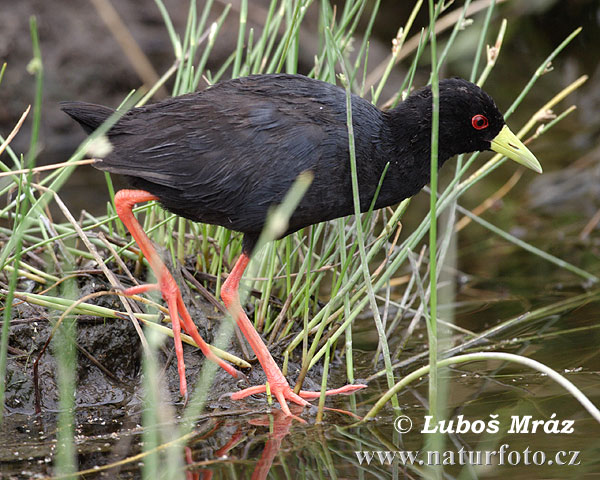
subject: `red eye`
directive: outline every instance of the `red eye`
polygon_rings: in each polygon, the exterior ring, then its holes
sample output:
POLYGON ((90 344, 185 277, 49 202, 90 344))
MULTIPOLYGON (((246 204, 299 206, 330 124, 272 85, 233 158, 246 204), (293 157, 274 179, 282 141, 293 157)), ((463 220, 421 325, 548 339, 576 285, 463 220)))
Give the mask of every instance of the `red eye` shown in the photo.
POLYGON ((487 127, 488 127, 489 123, 487 118, 483 115, 479 114, 472 117, 472 126, 477 130, 481 130, 487 127))

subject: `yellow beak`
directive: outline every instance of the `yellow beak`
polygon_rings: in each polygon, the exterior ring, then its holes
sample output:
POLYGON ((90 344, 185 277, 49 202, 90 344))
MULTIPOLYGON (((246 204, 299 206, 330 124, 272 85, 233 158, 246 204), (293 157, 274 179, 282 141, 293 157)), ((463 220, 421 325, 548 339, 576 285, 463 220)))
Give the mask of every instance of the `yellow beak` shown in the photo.
POLYGON ((537 172, 538 173, 542 173, 542 168, 539 162, 536 158, 530 151, 505 124, 496 137, 491 141, 491 149, 515 161, 520 164, 537 172))

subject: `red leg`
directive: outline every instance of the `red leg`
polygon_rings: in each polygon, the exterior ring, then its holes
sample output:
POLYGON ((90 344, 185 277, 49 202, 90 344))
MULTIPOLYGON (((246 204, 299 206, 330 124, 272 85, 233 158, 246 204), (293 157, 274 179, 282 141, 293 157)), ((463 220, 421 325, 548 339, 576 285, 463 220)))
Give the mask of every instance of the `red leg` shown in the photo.
MULTIPOLYGON (((300 395, 293 392, 288 382, 275 362, 267 347, 241 307, 239 300, 239 283, 249 261, 249 256, 243 253, 238 260, 229 276, 222 286, 221 295, 226 306, 236 321, 238 325, 257 357, 267 378, 271 392, 279 402, 283 412, 287 415, 291 415, 286 399, 304 407, 310 404, 305 398, 317 398, 321 394, 317 392, 300 391, 300 395)), ((264 386, 256 386, 234 393, 231 399, 240 399, 256 393, 261 393, 266 390, 264 386)), ((358 384, 350 385, 334 390, 326 391, 327 395, 350 393, 367 386, 358 384)))
POLYGON ((155 289, 160 289, 163 298, 167 303, 171 319, 180 380, 180 393, 187 400, 187 385, 185 375, 185 366, 183 356, 183 351, 180 332, 182 328, 192 337, 207 359, 216 363, 234 377, 238 377, 239 373, 233 367, 217 357, 201 337, 187 310, 182 299, 180 291, 175 281, 134 215, 132 209, 134 204, 159 199, 144 190, 120 190, 115 196, 115 205, 118 216, 129 231, 147 259, 158 280, 158 285, 144 285, 125 290, 129 294, 139 293, 155 289))

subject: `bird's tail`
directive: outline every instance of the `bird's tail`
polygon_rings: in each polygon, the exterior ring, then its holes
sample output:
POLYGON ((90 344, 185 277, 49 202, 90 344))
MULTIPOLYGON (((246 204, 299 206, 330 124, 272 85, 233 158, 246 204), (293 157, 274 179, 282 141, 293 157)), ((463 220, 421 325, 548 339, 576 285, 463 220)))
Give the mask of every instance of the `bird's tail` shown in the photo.
POLYGON ((88 134, 93 132, 95 130, 114 113, 114 110, 104 106, 82 102, 60 102, 60 109, 66 113, 81 125, 81 126, 88 134))

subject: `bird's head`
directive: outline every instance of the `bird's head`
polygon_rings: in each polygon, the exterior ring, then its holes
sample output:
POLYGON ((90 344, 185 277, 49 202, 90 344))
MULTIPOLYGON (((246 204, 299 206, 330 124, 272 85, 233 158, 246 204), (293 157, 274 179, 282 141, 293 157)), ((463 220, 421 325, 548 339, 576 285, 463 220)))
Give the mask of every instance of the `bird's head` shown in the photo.
MULTIPOLYGON (((439 140, 440 158, 443 161, 453 155, 478 151, 493 150, 539 173, 543 172, 541 166, 535 157, 505 124, 503 116, 498 109, 490 96, 475 84, 459 78, 440 80, 439 85, 440 107, 439 140)), ((419 103, 424 102, 431 104, 431 90, 429 86, 409 96, 419 103)), ((431 108, 429 106, 426 124, 431 128, 430 116, 431 108)))

